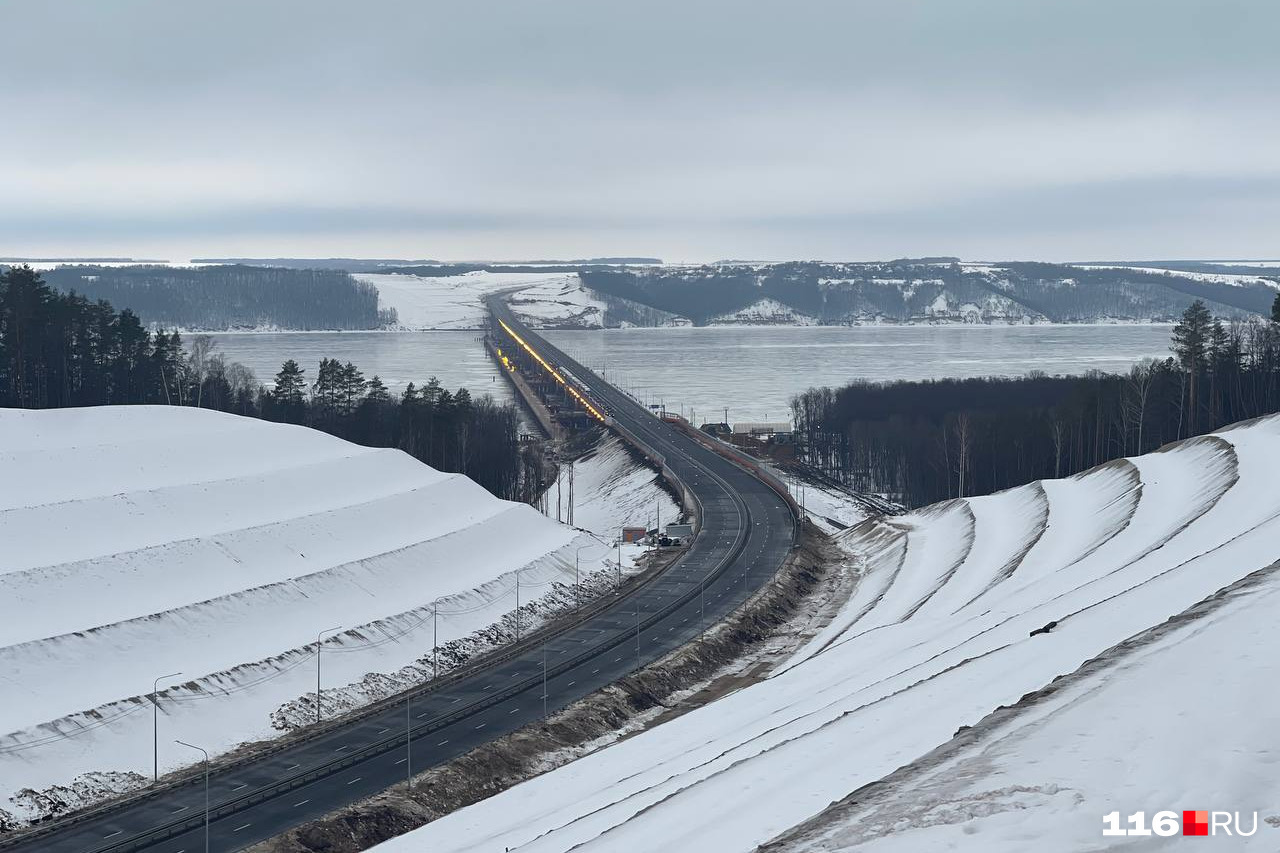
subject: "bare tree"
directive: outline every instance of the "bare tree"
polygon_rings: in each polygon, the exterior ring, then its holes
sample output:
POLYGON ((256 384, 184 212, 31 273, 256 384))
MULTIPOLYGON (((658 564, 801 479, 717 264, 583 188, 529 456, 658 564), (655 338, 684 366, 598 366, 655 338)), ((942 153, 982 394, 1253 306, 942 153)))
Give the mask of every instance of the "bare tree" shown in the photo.
POLYGON ((204 380, 208 374, 209 360, 216 344, 209 335, 195 335, 191 341, 189 360, 190 367, 197 386, 197 407, 201 407, 202 401, 204 380))
POLYGON ((1050 432, 1052 441, 1054 448, 1054 479, 1060 478, 1061 474, 1061 468, 1066 432, 1065 425, 1059 417, 1053 416, 1050 422, 1050 432))
POLYGON ((1123 415, 1127 423, 1136 423, 1137 431, 1137 442, 1135 451, 1138 455, 1144 452, 1144 428, 1147 406, 1154 380, 1157 362, 1153 359, 1147 358, 1133 366, 1125 380, 1122 408, 1123 415))

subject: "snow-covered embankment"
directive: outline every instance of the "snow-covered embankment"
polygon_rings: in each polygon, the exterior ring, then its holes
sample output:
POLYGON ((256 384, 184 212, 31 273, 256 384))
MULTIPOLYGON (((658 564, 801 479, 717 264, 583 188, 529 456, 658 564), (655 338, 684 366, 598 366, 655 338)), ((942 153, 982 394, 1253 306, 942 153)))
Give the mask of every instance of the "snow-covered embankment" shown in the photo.
POLYGON ((865 521, 839 534, 861 578, 855 593, 832 622, 767 680, 377 847, 379 853, 417 850, 628 851, 642 849, 748 851, 773 840, 781 850, 1020 851, 1047 843, 1053 849, 1099 849, 1103 814, 1190 808, 1258 812, 1258 831, 1236 846, 1271 851, 1279 839, 1280 645, 1273 628, 1280 591, 1280 495, 1273 478, 1280 465, 1280 416, 1103 466, 1069 479, 1032 484, 988 497, 951 501, 906 515, 865 521))
POLYGON ((172 771, 192 758, 172 742, 177 736, 221 753, 248 741, 275 737, 314 716, 316 633, 331 626, 323 647, 324 713, 330 717, 432 677, 433 612, 437 611, 442 670, 509 639, 518 571, 526 629, 572 593, 575 554, 581 549, 583 577, 614 578, 613 552, 585 533, 547 519, 529 506, 498 500, 464 476, 436 471, 399 451, 361 447, 312 430, 189 408, 104 407, 35 412, 0 409, 0 678, 6 701, 0 704, 0 822, 21 822, 143 784, 152 772, 152 679, 174 673, 160 683, 160 772, 172 771))

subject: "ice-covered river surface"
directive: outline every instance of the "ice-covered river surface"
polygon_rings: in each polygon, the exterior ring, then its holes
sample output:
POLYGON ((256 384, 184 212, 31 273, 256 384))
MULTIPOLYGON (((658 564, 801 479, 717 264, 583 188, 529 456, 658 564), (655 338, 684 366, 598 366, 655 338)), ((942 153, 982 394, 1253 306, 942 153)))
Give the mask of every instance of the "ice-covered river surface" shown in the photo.
MULTIPOLYGON (((663 402, 672 410, 695 411, 699 420, 718 419, 728 407, 730 421, 789 419, 789 397, 811 386, 838 386, 856 379, 883 380, 1000 375, 1017 377, 1035 369, 1051 374, 1083 373, 1088 370, 1123 371, 1142 357, 1165 358, 1169 353, 1169 325, 1042 325, 1038 326, 914 326, 614 329, 602 331, 545 331, 546 338, 646 401, 663 402)), ((222 353, 251 367, 264 382, 269 381, 285 358, 295 358, 313 378, 321 356, 355 362, 368 377, 376 373, 395 390, 435 374, 446 388, 468 387, 474 394, 490 393, 499 400, 510 400, 511 394, 482 348, 478 331, 232 334, 215 335, 222 353)))

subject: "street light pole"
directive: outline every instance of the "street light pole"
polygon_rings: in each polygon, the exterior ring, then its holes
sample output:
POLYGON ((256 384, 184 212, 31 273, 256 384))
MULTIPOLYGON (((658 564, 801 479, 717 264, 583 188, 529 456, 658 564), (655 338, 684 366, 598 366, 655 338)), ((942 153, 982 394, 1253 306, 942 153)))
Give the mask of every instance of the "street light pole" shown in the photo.
POLYGON ((547 687, 547 660, 546 647, 544 643, 542 651, 543 663, 543 692, 542 696, 544 709, 544 720, 547 716, 547 702, 548 698, 547 687))
POLYGON ((316 719, 317 725, 321 720, 321 648, 322 650, 321 638, 324 634, 336 631, 341 630, 343 626, 337 626, 332 628, 324 629, 317 634, 316 669, 316 682, 317 686, 316 695, 316 719))
POLYGON ((406 695, 406 755, 407 777, 407 788, 411 793, 413 788, 412 781, 411 729, 411 695, 406 695))
POLYGON ((209 757, 207 752, 204 748, 190 744, 180 740, 175 740, 176 743, 201 752, 203 754, 204 770, 205 792, 205 816, 204 821, 205 849, 205 853, 209 853, 209 757))
POLYGON ((153 703, 153 759, 154 769, 153 781, 158 781, 158 681, 175 677, 182 674, 181 672, 176 672, 171 674, 159 676, 153 682, 153 691, 151 695, 153 703))
POLYGON ((433 603, 433 678, 439 678, 438 653, 438 598, 433 603))

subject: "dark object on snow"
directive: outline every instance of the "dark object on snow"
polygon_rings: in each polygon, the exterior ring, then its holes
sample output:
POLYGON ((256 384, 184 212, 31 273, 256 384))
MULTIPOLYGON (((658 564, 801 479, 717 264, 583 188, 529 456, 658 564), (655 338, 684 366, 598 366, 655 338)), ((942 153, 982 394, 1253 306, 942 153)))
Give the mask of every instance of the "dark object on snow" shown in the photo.
POLYGON ((1033 637, 1039 634, 1046 634, 1051 632, 1051 630, 1057 626, 1058 622, 1055 620, 1049 622, 1042 627, 1034 630, 1029 633, 1029 636, 1033 637))

